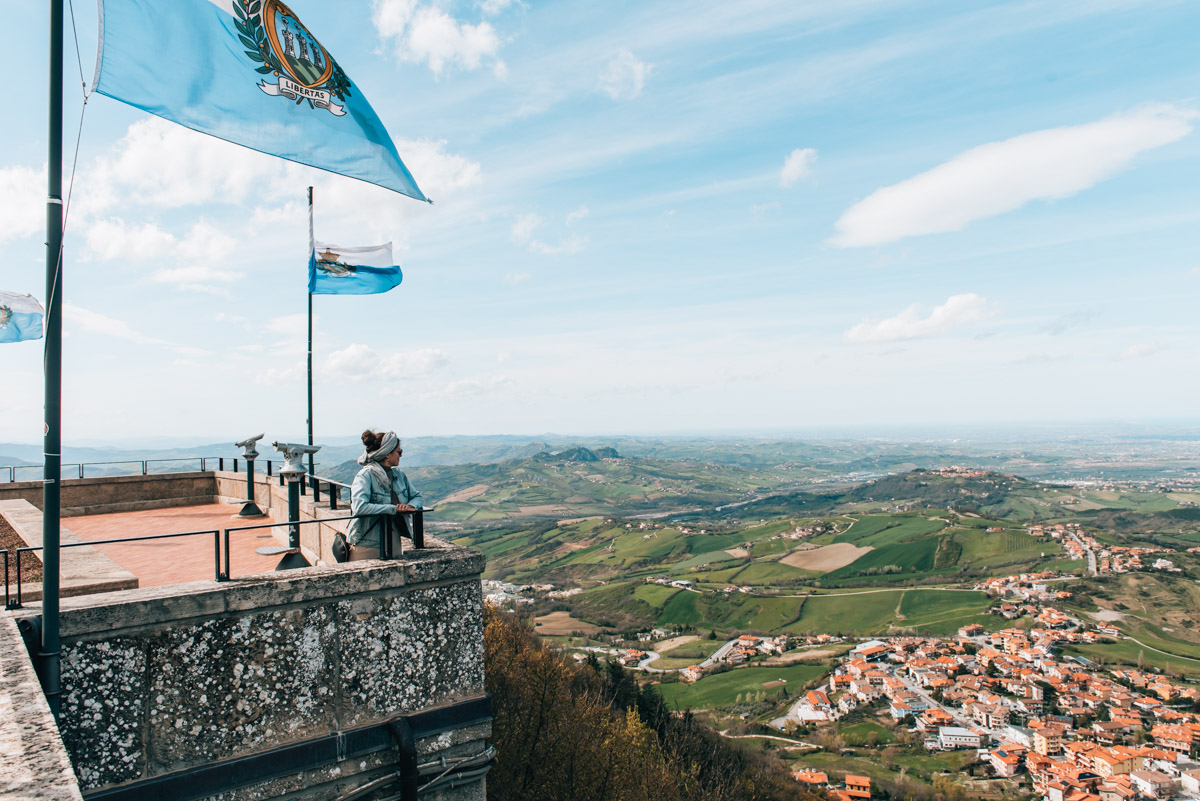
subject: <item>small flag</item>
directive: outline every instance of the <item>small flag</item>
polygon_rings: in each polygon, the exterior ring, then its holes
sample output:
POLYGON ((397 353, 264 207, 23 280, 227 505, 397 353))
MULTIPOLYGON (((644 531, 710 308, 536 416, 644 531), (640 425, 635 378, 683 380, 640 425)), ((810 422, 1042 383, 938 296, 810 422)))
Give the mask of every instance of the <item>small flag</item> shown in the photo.
POLYGON ((287 5, 277 0, 101 0, 101 44, 94 87, 95 91, 182 125, 264 153, 373 183, 419 200, 427 200, 401 160, 387 130, 359 88, 287 5))
POLYGON ((309 269, 309 292, 315 294, 373 294, 387 292, 401 283, 403 277, 401 268, 393 264, 392 247, 390 242, 383 245, 368 247, 344 247, 315 242, 310 252, 309 269))
POLYGON ((44 310, 40 303, 30 295, 0 291, 0 343, 5 343, 39 339, 43 337, 43 324, 44 310))

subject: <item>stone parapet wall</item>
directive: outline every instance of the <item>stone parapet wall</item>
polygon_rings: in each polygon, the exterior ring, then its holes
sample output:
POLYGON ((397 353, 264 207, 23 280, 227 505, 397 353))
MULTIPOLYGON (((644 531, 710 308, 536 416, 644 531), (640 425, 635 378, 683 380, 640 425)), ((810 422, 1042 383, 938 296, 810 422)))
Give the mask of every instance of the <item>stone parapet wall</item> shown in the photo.
POLYGON ((69 758, 13 618, 6 613, 0 612, 0 801, 83 801, 69 758))
MULTIPOLYGON (((69 517, 217 503, 217 488, 214 472, 208 471, 128 476, 115 476, 79 479, 63 479, 61 486, 62 517, 69 517)), ((40 480, 0 484, 0 501, 22 499, 41 510, 43 501, 43 484, 40 480)))
MULTIPOLYGON (((386 722, 402 715, 483 695, 481 555, 431 538, 428 547, 392 562, 362 562, 258 575, 223 583, 203 582, 66 599, 62 602, 62 735, 84 793, 127 786, 386 722)), ((364 754, 204 795, 226 801, 278 798, 324 800, 396 769, 398 753, 393 744, 364 754)), ((476 723, 417 741, 420 758, 478 754, 486 748, 487 724, 476 723)), ((483 799, 483 785, 479 781, 442 792, 445 799, 483 799)), ((33 604, 15 615, 36 616, 40 610, 33 604)))

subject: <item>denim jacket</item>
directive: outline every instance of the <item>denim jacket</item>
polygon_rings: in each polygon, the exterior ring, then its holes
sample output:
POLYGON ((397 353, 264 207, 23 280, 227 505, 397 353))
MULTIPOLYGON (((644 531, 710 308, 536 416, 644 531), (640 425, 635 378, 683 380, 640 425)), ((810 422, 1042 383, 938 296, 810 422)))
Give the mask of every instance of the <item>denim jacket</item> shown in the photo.
MULTIPOLYGON (((356 474, 351 491, 351 511, 353 515, 368 514, 395 514, 395 508, 389 488, 383 484, 371 469, 365 467, 356 474)), ((380 536, 385 524, 381 518, 351 519, 346 537, 350 544, 376 548, 380 547, 380 536)), ((392 486, 400 503, 422 508, 421 494, 412 486, 404 472, 392 467, 392 486)))

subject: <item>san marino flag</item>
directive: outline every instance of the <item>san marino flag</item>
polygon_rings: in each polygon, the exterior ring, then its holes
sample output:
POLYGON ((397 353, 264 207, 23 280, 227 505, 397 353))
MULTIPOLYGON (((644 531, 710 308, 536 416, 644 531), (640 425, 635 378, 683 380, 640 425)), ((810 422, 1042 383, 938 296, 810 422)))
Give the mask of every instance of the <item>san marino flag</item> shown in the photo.
POLYGON ((30 295, 0 291, 0 343, 8 343, 42 338, 44 310, 40 303, 30 295))
POLYGON ((401 160, 385 127, 358 87, 288 6, 277 0, 101 0, 101 45, 94 87, 95 91, 185 126, 261 152, 373 183, 419 200, 428 201, 401 160))
POLYGON ((393 264, 391 243, 370 247, 344 247, 315 242, 310 252, 309 269, 309 292, 315 294, 374 294, 386 292, 400 284, 403 276, 400 267, 393 264))

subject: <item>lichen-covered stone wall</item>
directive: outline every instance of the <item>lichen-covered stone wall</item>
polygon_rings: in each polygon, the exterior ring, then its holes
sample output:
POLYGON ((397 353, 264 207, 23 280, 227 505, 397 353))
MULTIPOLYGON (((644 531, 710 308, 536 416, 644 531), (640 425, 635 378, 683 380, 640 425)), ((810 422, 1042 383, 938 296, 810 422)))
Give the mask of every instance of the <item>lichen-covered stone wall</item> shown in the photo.
MULTIPOLYGON (((84 792, 140 780, 367 725, 438 704, 483 694, 482 603, 479 576, 484 564, 481 555, 432 539, 430 549, 406 552, 400 561, 355 563, 266 574, 226 583, 203 582, 63 600, 62 735, 84 792)), ((325 797, 333 786, 352 785, 354 776, 384 769, 397 756, 387 751, 220 795, 224 799, 325 797)), ((485 733, 463 742, 447 739, 448 748, 482 750, 485 733)), ((481 786, 466 787, 467 797, 483 792, 481 786)))

